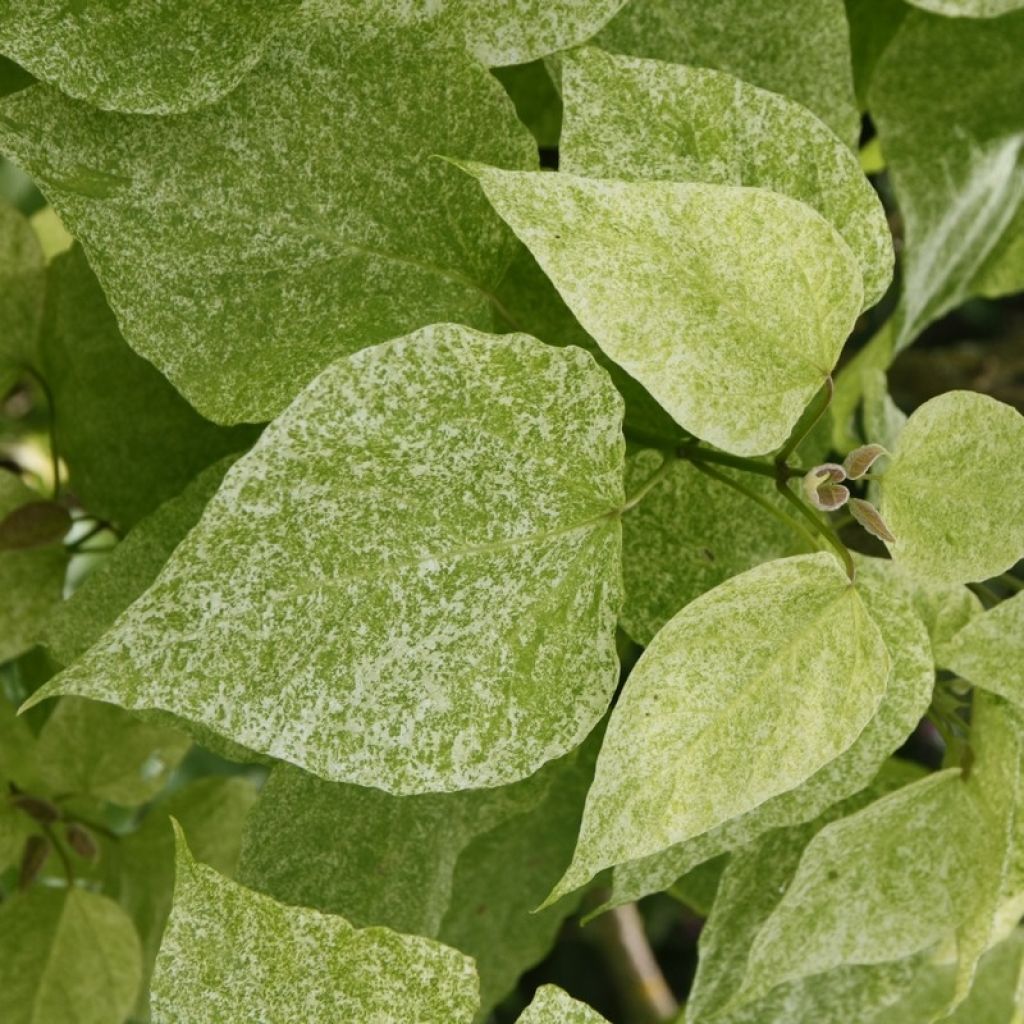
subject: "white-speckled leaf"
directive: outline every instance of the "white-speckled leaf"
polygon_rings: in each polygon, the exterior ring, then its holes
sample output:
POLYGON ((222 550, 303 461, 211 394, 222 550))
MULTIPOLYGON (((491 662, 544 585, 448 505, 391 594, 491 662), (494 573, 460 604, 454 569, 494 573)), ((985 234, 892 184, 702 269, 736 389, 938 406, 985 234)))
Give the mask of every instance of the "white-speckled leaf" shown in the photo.
POLYGON ((259 432, 245 425, 226 429, 203 418, 184 400, 163 375, 125 343, 101 289, 79 246, 56 258, 49 267, 46 327, 43 333, 41 367, 54 400, 57 445, 70 474, 69 487, 89 512, 128 528, 185 487, 199 471, 226 454, 249 447, 259 432))
POLYGON ((609 357, 640 382, 681 426, 718 447, 745 455, 763 454, 780 446, 833 367, 862 303, 861 273, 849 248, 829 222, 805 204, 763 189, 696 183, 611 181, 540 172, 510 172, 474 165, 466 168, 477 177, 493 206, 525 243, 581 323, 609 357))
POLYGON ((778 94, 760 89, 722 71, 612 55, 589 47, 567 54, 563 62, 564 123, 560 147, 560 170, 595 178, 689 181, 760 187, 786 195, 810 205, 835 226, 855 256, 863 274, 865 308, 880 300, 892 278, 893 246, 884 210, 851 149, 805 107, 778 94))
POLYGON ((137 524, 68 599, 54 606, 44 625, 40 640, 60 665, 68 665, 95 644, 122 612, 150 586, 177 546, 199 519, 205 507, 219 486, 234 457, 230 456, 205 469, 177 496, 163 503, 159 508, 137 524))
POLYGON ((606 23, 623 5, 626 0, 358 0, 354 13, 352 0, 307 0, 307 8, 348 20, 357 18, 376 28, 383 23, 432 28, 452 40, 461 42, 482 62, 491 66, 522 64, 586 41, 606 23))
POLYGON ((413 31, 363 38, 349 19, 311 20, 274 40, 266 57, 238 88, 210 107, 170 119, 102 113, 38 85, 0 101, 0 148, 28 170, 84 248, 130 345, 157 366, 201 413, 219 422, 262 421, 276 415, 315 374, 343 354, 445 319, 490 326, 494 288, 511 256, 513 241, 471 181, 435 154, 530 168, 536 162, 536 148, 500 86, 470 55, 429 45, 413 31))
POLYGON ((1011 568, 1024 554, 1024 518, 1021 514, 1021 496, 1024 492, 1024 417, 1014 408, 976 392, 953 391, 930 400, 913 412, 901 434, 881 482, 881 513, 897 540, 888 546, 893 558, 912 575, 935 583, 959 583, 984 580, 1011 568))
MULTIPOLYGON (((687 603, 731 577, 769 560, 807 551, 807 543, 800 533, 738 492, 699 471, 691 462, 677 460, 670 473, 623 517, 623 571, 625 598, 619 623, 639 645, 647 645, 667 621, 687 603)), ((643 451, 627 460, 626 491, 631 494, 658 469, 662 457, 655 451, 643 451)), ((782 512, 786 504, 768 478, 725 470, 782 512)))
POLYGON ((14 206, 0 200, 0 397, 4 397, 25 367, 36 366, 39 333, 42 320, 46 286, 45 277, 45 261, 38 239, 29 222, 14 206))
POLYGON ((166 0, 138 2, 91 2, 87 0, 1 0, 0 5, 0 50, 40 79, 51 83, 70 95, 106 109, 165 114, 189 109, 215 100, 235 86, 260 59, 267 39, 289 11, 297 10, 300 0, 220 0, 198 3, 193 0, 166 0))
POLYGON ((108 1024, 125 1020, 140 985, 141 958, 138 939, 129 916, 112 900, 81 888, 62 889, 37 886, 27 891, 13 894, 0 903, 0 1018, 7 1024, 108 1024))
POLYGON ((588 798, 574 861, 555 891, 560 894, 576 889, 604 868, 647 856, 702 834, 797 786, 849 748, 873 717, 886 690, 892 663, 881 634, 833 555, 820 553, 772 561, 727 581, 682 609, 657 635, 634 668, 613 713, 588 798))
MULTIPOLYGON (((36 642, 48 613, 61 599, 65 572, 68 560, 64 547, 59 543, 29 549, 0 551, 0 664, 25 652, 36 642)), ((38 492, 31 490, 13 473, 0 468, 0 520, 17 508, 41 498, 38 492)))
POLYGON ((245 747, 292 762, 322 777, 406 793, 493 786, 521 779, 579 744, 603 714, 616 685, 615 621, 620 601, 620 509, 623 504, 621 402, 605 373, 579 348, 554 349, 522 335, 495 337, 443 324, 357 354, 326 369, 231 469, 200 520, 152 586, 87 654, 35 696, 74 692, 138 709, 164 709, 245 747))
POLYGON ((191 745, 190 737, 167 726, 145 722, 116 706, 74 697, 61 698, 40 732, 36 752, 39 776, 50 793, 73 793, 128 806, 141 804, 150 799, 162 788, 191 745))
POLYGON ((936 14, 958 18, 994 18, 1018 10, 1024 6, 1023 0, 908 0, 908 2, 919 8, 936 14))
POLYGON ((860 811, 826 826, 808 844, 792 882, 752 944, 744 984, 736 1002, 749 1001, 786 982, 818 974, 846 964, 882 964, 927 950, 948 936, 965 920, 976 898, 975 863, 972 840, 983 823, 958 768, 928 776, 879 800, 860 811))
POLYGON ((994 608, 970 619, 942 648, 944 666, 976 686, 1000 695, 1024 709, 1024 593, 1020 593, 1002 602, 994 608))
POLYGON ((518 1024, 607 1024, 606 1019, 590 1007, 574 999, 561 989, 553 985, 542 985, 537 991, 530 1005, 519 1018, 518 1024))
POLYGON ((906 18, 874 70, 869 96, 871 115, 876 125, 905 227, 901 302, 897 314, 895 351, 911 343, 925 326, 972 295, 999 295, 1024 288, 1024 209, 1024 105, 1019 100, 1024 91, 1024 12, 995 20, 948 19, 915 12, 906 18))
POLYGON ((685 873, 722 852, 745 846, 764 832, 810 820, 836 802, 848 798, 868 786, 887 757, 901 746, 925 713, 930 702, 934 679, 928 636, 915 611, 913 599, 891 561, 874 559, 857 559, 857 589, 872 621, 877 625, 892 661, 892 673, 877 712, 848 750, 810 777, 806 782, 693 839, 646 858, 623 864, 614 868, 609 905, 618 905, 664 889, 685 873))
POLYGON ((247 825, 238 877, 242 883, 282 901, 341 915, 357 926, 384 925, 400 932, 435 938, 475 959, 481 983, 481 1010, 485 1015, 511 990, 520 974, 543 958, 552 945, 562 921, 575 907, 570 899, 537 914, 532 913, 564 871, 571 857, 599 740, 595 734, 586 745, 521 782, 493 789, 399 797, 373 789, 321 780, 290 766, 276 766, 247 825))
POLYGON ((789 97, 816 113, 852 148, 857 144, 860 122, 854 95, 848 29, 842 0, 791 0, 785 3, 757 3, 747 0, 633 0, 594 40, 605 49, 678 63, 717 68, 729 72, 760 87, 789 97))
POLYGON ((361 1024, 471 1024, 478 1004, 478 986, 473 961, 454 950, 427 939, 400 935, 386 928, 356 929, 343 918, 303 908, 289 907, 237 885, 193 859, 178 828, 174 904, 157 961, 152 990, 152 1017, 154 1024, 247 1024, 259 1019, 284 1024, 358 1020, 361 1024))

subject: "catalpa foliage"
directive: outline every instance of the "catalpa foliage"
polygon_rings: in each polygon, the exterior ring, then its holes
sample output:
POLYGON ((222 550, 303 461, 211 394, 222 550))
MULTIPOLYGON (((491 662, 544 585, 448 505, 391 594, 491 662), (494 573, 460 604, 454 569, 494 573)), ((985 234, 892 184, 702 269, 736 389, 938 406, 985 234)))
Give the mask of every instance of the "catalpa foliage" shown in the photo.
POLYGON ((1024 978, 1024 420, 997 368, 958 381, 944 365, 919 397, 889 382, 892 363, 952 310, 1016 294, 1024 282, 1024 13, 1019 0, 494 0, 0 1, 0 1019, 6 1024, 634 1024, 1020 1024, 1024 978))

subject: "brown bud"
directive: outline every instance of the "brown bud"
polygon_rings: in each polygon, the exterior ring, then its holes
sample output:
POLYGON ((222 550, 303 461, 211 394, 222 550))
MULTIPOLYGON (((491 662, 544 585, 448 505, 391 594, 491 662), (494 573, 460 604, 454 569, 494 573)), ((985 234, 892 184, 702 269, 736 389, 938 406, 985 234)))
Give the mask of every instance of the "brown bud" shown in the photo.
POLYGON ((870 502, 857 498, 851 498, 849 504, 849 510, 854 519, 872 536, 889 543, 894 543, 896 539, 876 508, 870 502))
POLYGON ((24 793, 17 793, 10 796, 10 800, 13 805, 37 821, 43 824, 50 824, 60 819, 60 812, 56 806, 47 800, 24 793))
POLYGON ((0 550, 13 550, 40 547, 60 541, 70 529, 72 522, 69 512, 60 504, 50 501, 34 501, 14 509, 0 521, 0 550))
POLYGON ((65 829, 65 836, 69 845, 78 856, 90 861, 96 860, 99 851, 97 843, 90 830, 77 822, 70 822, 65 829))
POLYGON ((846 473, 843 467, 834 463, 825 463, 810 470, 803 478, 802 486, 807 501, 816 508, 823 511, 833 511, 843 506, 849 498, 850 492, 841 482, 846 479, 846 473))
POLYGON ((25 843, 20 864, 18 886, 22 889, 26 889, 38 877, 51 853, 52 845, 46 837, 36 834, 29 837, 25 843))
POLYGON ((879 458, 889 454, 883 446, 876 444, 868 444, 859 447, 850 452, 844 460, 843 467, 849 479, 856 480, 864 476, 879 458))

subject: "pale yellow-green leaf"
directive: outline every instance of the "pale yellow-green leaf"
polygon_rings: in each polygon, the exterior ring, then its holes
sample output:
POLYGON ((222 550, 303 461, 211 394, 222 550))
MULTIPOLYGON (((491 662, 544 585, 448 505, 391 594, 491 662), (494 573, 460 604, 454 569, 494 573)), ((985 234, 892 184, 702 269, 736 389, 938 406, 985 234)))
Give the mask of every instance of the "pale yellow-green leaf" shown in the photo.
POLYGON ((153 976, 152 1015, 155 1024, 248 1024, 261 1019, 280 1024, 310 1024, 322 1021, 357 1021, 361 1024, 471 1024, 478 1002, 478 985, 472 960, 432 940, 398 934, 386 928, 356 929, 343 918, 283 904, 246 889, 193 860, 178 829, 174 903, 153 976))
POLYGON ((710 67, 727 71, 760 87, 789 97, 816 113, 852 148, 856 145, 860 124, 853 88, 849 34, 842 0, 790 0, 784 3, 719 0, 632 0, 595 40, 606 49, 678 63, 710 67))
POLYGON ((381 28, 368 36, 352 15, 342 18, 310 18, 272 40, 265 57, 238 87, 210 106, 176 117, 142 117, 100 112, 40 84, 0 100, 0 149, 31 174, 73 235, 81 241, 129 345, 155 365, 202 414, 221 423, 272 419, 324 367, 345 354, 447 319, 489 327, 494 307, 493 292, 511 256, 514 241, 473 184, 437 154, 516 167, 536 166, 536 147, 498 82, 466 52, 430 41, 414 30, 381 28))
POLYGON ((976 686, 1000 695, 1020 707, 1024 708, 1024 593, 1020 593, 1002 602, 993 609, 972 617, 948 640, 943 649, 943 665, 976 686))
POLYGON ((728 580, 682 609, 656 636, 632 672, 613 713, 588 797, 574 862, 556 889, 557 895, 575 889, 606 867, 636 860, 698 836, 798 786, 851 747, 875 713, 885 693, 892 663, 883 638, 834 556, 820 553, 773 561, 728 580))
POLYGON ((853 254, 833 226, 808 206, 783 195, 756 188, 658 181, 630 182, 581 178, 564 173, 508 172, 473 164, 466 169, 476 176, 492 204, 531 251, 585 329, 614 361, 638 380, 682 427, 722 448, 745 455, 763 454, 780 446, 833 367, 861 306, 861 275, 853 254))
POLYGON ((856 257, 863 276, 865 307, 880 300, 892 278, 893 246, 884 210, 851 149, 803 105, 752 85, 722 71, 619 56, 586 47, 568 54, 563 62, 564 125, 560 145, 560 169, 581 176, 635 180, 663 180, 760 187, 803 201, 835 226, 856 257))
POLYGON ((139 986, 141 966, 139 941, 130 919, 113 900, 80 888, 63 889, 38 887, 9 896, 0 906, 0 1020, 12 1024, 120 1024, 128 1014, 139 986))
POLYGON ((574 999, 561 989, 553 985, 543 985, 537 991, 530 1005, 519 1018, 518 1024, 606 1024, 605 1018, 585 1004, 574 999))
POLYGON ((54 257, 72 246, 74 239, 67 231, 53 207, 45 206, 31 216, 30 223, 37 236, 47 262, 51 261, 54 257))
POLYGON ((552 348, 523 335, 489 336, 456 325, 439 325, 340 361, 321 374, 228 472, 219 491, 156 580, 89 652, 32 698, 72 692, 136 709, 161 709, 242 746, 296 764, 321 777, 407 793, 493 786, 521 779, 579 744, 603 715, 618 680, 614 625, 620 601, 620 511, 623 504, 621 402, 606 374, 579 348, 552 348))
POLYGON ((952 391, 928 401, 913 413, 900 435, 881 482, 881 513, 897 540, 889 546, 892 557, 913 576, 936 583, 959 583, 984 580, 1008 569, 1024 555, 1024 525, 1020 497, 1024 490, 1024 417, 1017 410, 990 397, 974 392, 952 391))
POLYGON ((840 800, 847 799, 870 784, 887 758, 902 745, 926 712, 935 680, 928 636, 915 611, 914 598, 891 561, 876 559, 857 559, 857 589, 872 621, 877 625, 892 661, 892 671, 880 707, 851 747, 796 788, 783 793, 697 837, 650 856, 614 867, 610 905, 617 905, 664 889, 680 876, 720 853, 747 845, 764 832, 810 820, 840 800))

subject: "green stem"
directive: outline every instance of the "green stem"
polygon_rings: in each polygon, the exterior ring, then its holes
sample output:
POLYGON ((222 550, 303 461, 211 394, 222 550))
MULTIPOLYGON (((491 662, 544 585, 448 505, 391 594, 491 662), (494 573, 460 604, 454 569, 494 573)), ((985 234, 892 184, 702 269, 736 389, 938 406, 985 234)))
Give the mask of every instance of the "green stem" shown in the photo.
POLYGON ((990 609, 999 604, 1001 600, 1000 596, 983 583, 967 583, 968 588, 974 592, 981 600, 986 609, 990 609))
POLYGON ((662 462, 659 466, 624 503, 618 511, 618 515, 622 515, 640 503, 654 487, 666 477, 675 464, 675 458, 669 453, 662 452, 662 462))
POLYGON ((694 464, 696 469, 723 484, 735 490, 799 534, 811 550, 818 550, 819 546, 814 537, 802 524, 750 489, 745 485, 708 465, 699 462, 694 464))
MULTIPOLYGON (((776 466, 772 464, 734 455, 716 450, 699 447, 695 444, 683 444, 675 451, 678 457, 694 463, 709 463, 726 466, 768 477, 775 479, 778 474, 776 466)), ((786 475, 796 475, 804 471, 786 468, 786 475)))
POLYGON ((1004 573, 995 578, 1002 584, 1016 593, 1024 591, 1024 581, 1021 580, 1009 573, 1004 573))
POLYGON ((58 837, 50 824, 45 823, 41 823, 40 827, 57 853, 61 861, 67 880, 69 888, 74 884, 75 877, 73 865, 58 837))
POLYGON ((780 477, 776 481, 777 488, 783 496, 809 523, 817 533, 821 535, 836 552, 843 562, 848 576, 852 583, 855 578, 855 567, 850 552, 830 527, 823 523, 792 491, 785 480, 780 477))
POLYGON ((86 533, 75 540, 65 545, 67 549, 76 554, 79 548, 89 540, 106 529, 106 523, 98 521, 95 525, 88 529, 86 533))
POLYGON ((789 438, 777 455, 775 461, 777 466, 785 466, 790 456, 812 431, 831 404, 834 392, 834 385, 831 375, 826 375, 823 386, 812 402, 805 410, 797 422, 789 438))
POLYGON ((48 431, 52 473, 53 479, 53 490, 52 495, 55 500, 60 494, 60 464, 59 453, 56 438, 55 413, 55 406, 52 392, 44 377, 33 368, 28 366, 25 371, 36 381, 43 393, 47 403, 48 419, 48 431))

